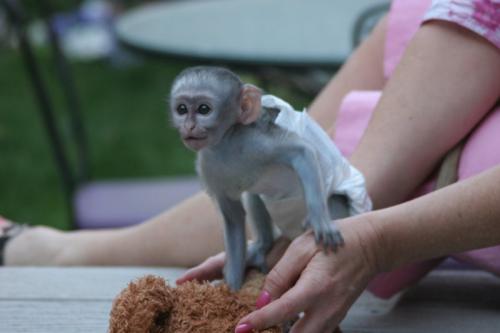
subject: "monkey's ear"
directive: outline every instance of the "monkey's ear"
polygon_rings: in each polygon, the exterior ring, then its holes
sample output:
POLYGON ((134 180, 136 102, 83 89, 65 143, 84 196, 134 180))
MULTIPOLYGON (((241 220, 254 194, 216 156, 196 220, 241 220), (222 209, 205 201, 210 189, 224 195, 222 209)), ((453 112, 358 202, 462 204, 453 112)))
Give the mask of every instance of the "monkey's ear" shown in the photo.
POLYGON ((238 119, 240 123, 246 125, 251 123, 255 121, 259 118, 261 111, 261 98, 262 94, 261 90, 257 87, 253 85, 249 84, 244 84, 242 88, 241 97, 241 102, 240 109, 241 107, 241 112, 238 119))

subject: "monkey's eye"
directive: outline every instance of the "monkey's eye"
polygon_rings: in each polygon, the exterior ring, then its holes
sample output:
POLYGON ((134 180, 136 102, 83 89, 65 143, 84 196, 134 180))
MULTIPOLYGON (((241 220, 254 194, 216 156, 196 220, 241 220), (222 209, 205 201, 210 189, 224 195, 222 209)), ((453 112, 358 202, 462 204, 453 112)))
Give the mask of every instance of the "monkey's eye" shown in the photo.
POLYGON ((183 115, 187 113, 188 111, 188 110, 185 104, 182 104, 178 105, 178 106, 176 110, 179 115, 183 115))
POLYGON ((201 104, 198 108, 198 113, 202 115, 204 115, 208 114, 211 110, 211 109, 208 105, 204 104, 201 104))

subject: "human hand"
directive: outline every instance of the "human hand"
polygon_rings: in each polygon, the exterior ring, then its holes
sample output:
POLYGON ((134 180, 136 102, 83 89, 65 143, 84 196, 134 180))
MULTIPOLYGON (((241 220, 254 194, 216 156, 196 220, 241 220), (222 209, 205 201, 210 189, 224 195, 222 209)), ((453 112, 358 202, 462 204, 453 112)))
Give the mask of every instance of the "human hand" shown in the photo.
MULTIPOLYGON (((204 281, 211 281, 217 279, 221 279, 225 260, 225 252, 219 252, 221 253, 208 258, 203 262, 185 272, 181 277, 176 280, 177 285, 185 282, 193 280, 204 281)), ((273 267, 283 254, 290 243, 289 241, 284 238, 280 238, 275 241, 272 249, 269 252, 266 259, 268 267, 273 267)))
POLYGON ((337 252, 324 252, 322 248, 316 245, 313 232, 309 231, 294 240, 290 245, 283 256, 267 276, 263 290, 257 302, 258 309, 240 320, 236 328, 236 333, 244 333, 281 324, 295 318, 299 313, 304 312, 304 316, 297 321, 292 328, 291 332, 331 332, 342 320, 350 307, 378 270, 376 244, 376 234, 366 214, 337 221, 345 240, 345 245, 337 252))
POLYGON ((224 265, 225 257, 225 252, 221 252, 217 254, 208 258, 200 264, 188 270, 180 277, 176 280, 176 284, 180 285, 185 282, 194 280, 203 281, 210 281, 222 278, 222 270, 224 265))

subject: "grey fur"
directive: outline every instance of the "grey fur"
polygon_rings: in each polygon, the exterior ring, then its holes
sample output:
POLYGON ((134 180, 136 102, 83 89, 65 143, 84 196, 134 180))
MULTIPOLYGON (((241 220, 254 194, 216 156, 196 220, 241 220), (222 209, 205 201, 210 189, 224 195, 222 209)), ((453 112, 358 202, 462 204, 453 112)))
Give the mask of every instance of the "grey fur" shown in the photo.
MULTIPOLYGON (((307 214, 304 227, 312 227, 317 243, 321 243, 326 249, 330 248, 335 250, 344 243, 340 233, 331 222, 329 207, 334 207, 327 202, 327 196, 322 187, 318 164, 314 149, 295 134, 275 124, 277 110, 263 110, 258 120, 248 125, 238 124, 237 115, 240 111, 241 93, 244 85, 237 76, 225 69, 209 67, 195 67, 182 72, 173 83, 171 94, 171 107, 175 124, 183 137, 189 136, 183 123, 190 119, 197 124, 188 123, 193 133, 202 133, 212 137, 198 146, 197 171, 209 194, 217 203, 224 219, 225 243, 227 258, 224 270, 225 280, 233 290, 239 289, 242 283, 246 264, 258 266, 262 270, 266 271, 265 256, 273 244, 271 218, 266 209, 266 200, 286 198, 300 194, 307 209, 307 214), (257 237, 256 243, 249 248, 247 257, 245 230, 245 211, 241 195, 245 195, 245 200, 257 237), (200 96, 211 96, 214 107, 213 114, 209 117, 196 114, 200 96), (178 104, 185 102, 191 112, 183 116, 175 115, 178 104), (265 175, 277 175, 286 178, 286 186, 272 186, 276 178, 265 175)), ((334 212, 336 218, 348 216, 347 203, 337 199, 334 212)))

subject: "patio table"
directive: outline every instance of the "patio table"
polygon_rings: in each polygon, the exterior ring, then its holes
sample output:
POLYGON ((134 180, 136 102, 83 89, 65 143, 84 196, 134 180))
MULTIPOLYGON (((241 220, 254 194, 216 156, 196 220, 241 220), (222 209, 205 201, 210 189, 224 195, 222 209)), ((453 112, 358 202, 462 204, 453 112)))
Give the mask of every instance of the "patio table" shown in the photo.
POLYGON ((333 1, 329 0, 314 0, 310 1, 296 0, 213 0, 209 1, 190 1, 156 2, 140 6, 127 12, 117 19, 115 27, 119 41, 130 48, 151 54, 218 62, 251 65, 309 66, 313 65, 336 66, 342 64, 352 49, 351 38, 355 21, 364 10, 376 4, 387 2, 382 0, 333 1))
MULTIPOLYGON (((172 268, 123 267, 75 267, 67 268, 35 267, 1 267, 0 272, 0 333, 49 333, 106 332, 112 300, 130 280, 148 274, 156 274, 172 280, 179 276, 184 270, 172 268)), ((387 315, 370 310, 366 299, 359 300, 348 314, 341 326, 344 332, 431 333, 455 332, 465 333, 500 332, 500 280, 486 272, 474 271, 440 270, 432 273, 417 287, 406 295, 397 307, 387 315)))

